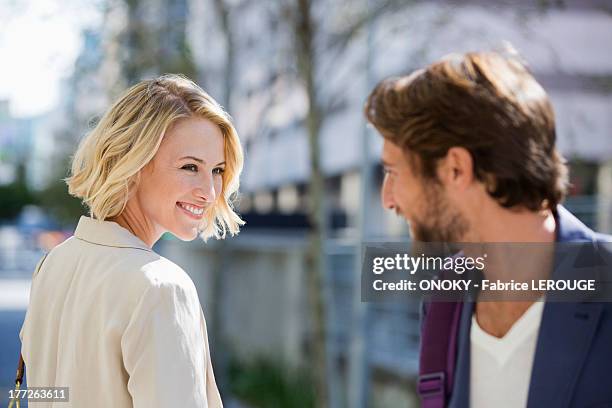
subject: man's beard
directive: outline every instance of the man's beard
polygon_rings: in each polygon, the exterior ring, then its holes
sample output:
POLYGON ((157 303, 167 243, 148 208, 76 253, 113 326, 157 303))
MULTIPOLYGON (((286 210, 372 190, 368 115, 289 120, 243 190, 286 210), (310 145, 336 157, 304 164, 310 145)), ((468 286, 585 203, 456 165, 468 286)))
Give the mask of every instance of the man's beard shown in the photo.
POLYGON ((434 182, 424 186, 424 195, 425 199, 423 203, 424 208, 422 220, 413 219, 410 225, 411 232, 415 240, 423 242, 460 242, 465 236, 469 228, 469 223, 461 213, 457 209, 452 206, 444 195, 440 186, 434 182))

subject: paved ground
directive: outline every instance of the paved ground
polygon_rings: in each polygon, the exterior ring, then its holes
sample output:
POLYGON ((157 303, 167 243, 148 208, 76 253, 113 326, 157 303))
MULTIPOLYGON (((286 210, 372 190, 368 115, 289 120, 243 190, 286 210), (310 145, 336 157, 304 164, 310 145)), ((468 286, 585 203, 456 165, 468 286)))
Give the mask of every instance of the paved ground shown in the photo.
POLYGON ((26 245, 29 241, 27 236, 16 227, 3 225, 0 229, 0 407, 4 407, 8 398, 8 390, 12 388, 21 345, 19 338, 19 332, 23 323, 28 303, 31 282, 30 278, 36 263, 42 255, 42 251, 33 249, 26 245))
MULTIPOLYGON (((8 399, 8 390, 12 388, 20 349, 19 333, 25 314, 25 309, 2 309, 0 312, 0 371, 0 406, 5 406, 5 403, 8 399)), ((0 299, 2 298, 3 289, 0 289, 0 299)), ((0 280, 0 288, 3 286, 0 280)))

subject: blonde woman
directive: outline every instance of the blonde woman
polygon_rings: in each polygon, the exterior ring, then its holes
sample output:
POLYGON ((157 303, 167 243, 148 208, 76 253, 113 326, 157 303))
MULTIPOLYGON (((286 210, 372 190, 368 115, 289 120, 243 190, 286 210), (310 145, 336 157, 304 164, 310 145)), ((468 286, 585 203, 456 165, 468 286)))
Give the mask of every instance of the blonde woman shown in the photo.
POLYGON ((194 284, 181 268, 153 251, 152 247, 165 231, 185 241, 237 233, 242 221, 232 208, 231 199, 236 192, 243 159, 239 140, 227 113, 197 85, 183 77, 168 75, 134 85, 116 102, 79 146, 73 159, 71 176, 66 180, 71 195, 81 198, 89 209, 90 216, 80 218, 73 237, 56 247, 40 262, 33 278, 29 308, 20 334, 28 387, 69 386, 69 407, 222 407, 211 364, 205 320, 194 284))

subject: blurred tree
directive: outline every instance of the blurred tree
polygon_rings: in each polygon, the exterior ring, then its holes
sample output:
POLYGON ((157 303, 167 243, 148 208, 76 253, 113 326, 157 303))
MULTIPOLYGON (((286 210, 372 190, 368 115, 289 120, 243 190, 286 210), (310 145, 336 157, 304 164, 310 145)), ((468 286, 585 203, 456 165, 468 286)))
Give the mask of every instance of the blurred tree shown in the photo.
POLYGON ((68 194, 68 186, 63 180, 68 174, 67 170, 70 165, 70 157, 66 156, 58 160, 57 164, 54 169, 50 169, 55 175, 51 180, 55 180, 37 194, 37 200, 39 204, 50 216, 61 224, 69 226, 76 224, 81 215, 88 215, 87 208, 80 200, 68 194))
POLYGON ((18 216, 24 206, 30 204, 36 204, 37 202, 36 196, 31 192, 26 183, 25 170, 25 166, 22 162, 17 165, 16 178, 12 183, 0 186, 0 219, 13 219, 18 216))
MULTIPOLYGON (((221 392, 229 391, 231 379, 230 357, 227 351, 229 344, 223 336, 223 313, 219 306, 224 292, 225 273, 227 253, 226 241, 219 241, 217 255, 214 260, 212 270, 212 280, 211 303, 213 307, 210 323, 210 328, 209 332, 212 357, 215 363, 216 378, 221 392)), ((231 109, 231 88, 234 82, 235 45, 230 13, 231 5, 225 0, 213 0, 215 13, 220 25, 220 30, 225 41, 225 58, 222 81, 223 85, 222 92, 218 101, 229 113, 231 109)))
POLYGON ((182 74, 192 78, 196 75, 196 70, 185 34, 188 11, 188 5, 187 0, 160 0, 153 3, 140 0, 124 0, 127 8, 127 24, 124 32, 120 39, 124 51, 121 66, 124 77, 129 85, 133 84, 146 77, 155 76, 166 73, 173 73, 182 74))
MULTIPOLYGON (((205 43, 214 43, 209 53, 202 55, 200 69, 208 87, 215 89, 222 83, 220 100, 229 111, 247 109, 251 121, 239 129, 247 145, 248 158, 248 137, 272 138, 286 127, 292 135, 297 127, 305 129, 309 147, 308 214, 311 227, 307 260, 307 291, 310 313, 310 328, 309 347, 317 397, 316 407, 326 407, 330 400, 337 407, 338 396, 328 395, 328 390, 333 389, 337 392, 341 385, 333 382, 338 378, 326 376, 335 363, 327 360, 328 336, 326 332, 327 318, 325 289, 324 243, 326 239, 328 211, 325 201, 325 176, 321 167, 320 132, 327 118, 339 111, 346 102, 346 88, 328 82, 338 69, 336 61, 341 60, 351 47, 363 50, 364 29, 371 20, 407 4, 399 0, 370 0, 371 6, 365 1, 361 2, 318 0, 285 0, 273 3, 265 2, 214 0, 202 0, 204 10, 215 9, 214 19, 204 13, 200 16, 212 27, 201 32, 208 37, 205 43), (293 100, 286 100, 297 95, 306 101, 304 110, 293 100), (223 54, 213 53, 220 42, 224 45, 223 54), (240 30, 231 23, 240 21, 240 30)), ((347 78, 348 85, 354 86, 354 78, 347 78)))
POLYGON ((308 265, 307 269, 308 295, 313 323, 312 348, 315 373, 315 383, 317 407, 328 407, 327 354, 326 315, 326 307, 322 282, 325 273, 323 244, 325 240, 326 230, 326 212, 324 206, 324 176, 321 168, 319 135, 322 120, 317 89, 315 82, 317 63, 314 45, 315 28, 311 12, 311 0, 296 0, 295 6, 289 11, 293 27, 293 33, 295 41, 295 57, 297 62, 298 74, 306 91, 308 106, 307 114, 305 119, 308 137, 310 173, 309 186, 309 217, 311 226, 307 261, 308 265))
POLYGON ((235 63, 235 47, 234 30, 231 23, 230 4, 225 0, 213 0, 217 17, 219 19, 221 31, 225 40, 225 61, 222 93, 220 99, 222 104, 229 113, 231 110, 231 89, 234 83, 234 79, 235 71, 234 67, 235 63))
MULTIPOLYGON (((313 329, 312 348, 316 373, 315 380, 317 407, 340 404, 338 395, 327 395, 333 388, 337 388, 339 383, 330 387, 329 368, 335 363, 326 360, 331 357, 327 354, 328 338, 326 331, 326 300, 324 296, 325 265, 324 244, 326 240, 328 211, 325 201, 325 176, 322 169, 320 138, 321 129, 327 115, 334 112, 334 108, 343 95, 325 93, 322 54, 338 56, 344 52, 348 44, 359 36, 368 22, 403 4, 399 0, 383 0, 369 4, 363 4, 346 19, 342 29, 331 31, 325 29, 323 20, 329 16, 325 13, 314 14, 312 9, 326 10, 323 0, 295 0, 286 9, 285 15, 289 18, 292 28, 294 40, 294 56, 297 67, 297 73, 307 96, 307 108, 305 122, 308 137, 310 174, 309 183, 309 217, 311 226, 308 258, 308 295, 312 311, 313 329)), ((340 4, 339 9, 349 4, 340 4)))

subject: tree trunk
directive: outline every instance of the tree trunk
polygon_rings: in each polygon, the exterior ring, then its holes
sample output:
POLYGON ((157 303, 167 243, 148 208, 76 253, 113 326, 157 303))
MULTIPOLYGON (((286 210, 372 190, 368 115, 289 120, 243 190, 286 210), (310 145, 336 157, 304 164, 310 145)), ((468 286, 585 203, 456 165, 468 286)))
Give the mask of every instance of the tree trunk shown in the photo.
POLYGON ((311 340, 317 407, 328 407, 328 401, 326 351, 326 310, 323 296, 324 256, 323 247, 325 238, 326 226, 325 207, 323 202, 324 180, 320 162, 319 134, 321 126, 321 114, 318 103, 318 97, 315 84, 316 55, 313 47, 314 31, 309 0, 297 0, 297 7, 294 23, 298 69, 299 74, 304 84, 308 100, 308 109, 306 119, 306 123, 308 135, 310 171, 309 194, 310 201, 309 216, 311 227, 309 238, 309 248, 307 258, 307 288, 311 311, 312 325, 312 335, 311 340))
MULTIPOLYGON (((221 302, 225 288, 225 270, 227 265, 226 258, 228 256, 227 245, 226 241, 219 241, 211 277, 211 294, 213 306, 209 332, 211 336, 211 353, 215 360, 216 375, 219 388, 225 392, 229 392, 229 367, 230 359, 227 351, 228 343, 224 335, 223 319, 221 307, 221 302)), ((231 30, 229 6, 225 0, 213 0, 216 13, 220 21, 220 26, 226 42, 225 53, 226 51, 224 85, 220 102, 230 114, 231 93, 234 77, 234 38, 231 30)))
POLYGON ((213 0, 218 18, 219 17, 221 29, 226 41, 225 52, 226 50, 225 71, 223 93, 221 98, 221 102, 225 109, 229 112, 230 108, 231 89, 233 85, 234 76, 235 54, 234 38, 230 21, 230 13, 228 7, 229 7, 225 0, 213 0))

